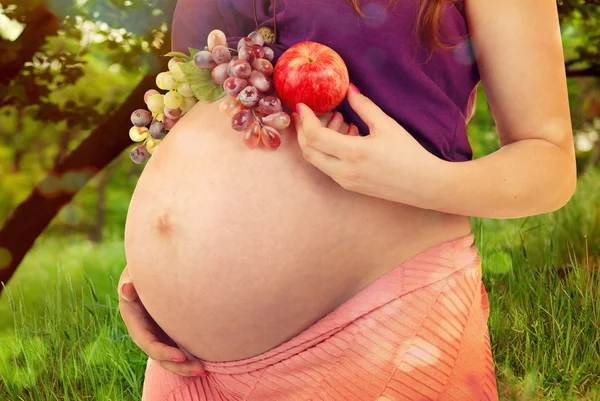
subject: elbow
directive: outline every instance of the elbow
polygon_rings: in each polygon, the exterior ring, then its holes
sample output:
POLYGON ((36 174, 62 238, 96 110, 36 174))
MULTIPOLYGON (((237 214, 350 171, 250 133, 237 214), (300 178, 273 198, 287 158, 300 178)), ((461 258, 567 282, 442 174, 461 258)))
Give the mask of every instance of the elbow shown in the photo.
POLYGON ((576 163, 573 158, 573 162, 569 164, 569 168, 565 169, 563 174, 559 174, 559 179, 554 188, 554 201, 550 212, 553 212, 562 208, 568 204, 568 203, 573 197, 576 191, 577 185, 577 178, 576 163))

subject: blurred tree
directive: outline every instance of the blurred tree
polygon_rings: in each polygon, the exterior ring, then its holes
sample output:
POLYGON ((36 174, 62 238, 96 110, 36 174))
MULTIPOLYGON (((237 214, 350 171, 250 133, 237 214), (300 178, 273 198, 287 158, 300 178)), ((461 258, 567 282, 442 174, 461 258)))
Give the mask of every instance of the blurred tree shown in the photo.
MULTIPOLYGON (((159 56, 168 51, 169 37, 167 30, 176 0, 75 1, 71 0, 48 0, 42 3, 35 0, 17 1, 1 0, 5 17, 31 24, 35 19, 24 18, 30 8, 49 10, 61 24, 56 37, 44 36, 44 46, 33 51, 33 56, 15 56, 4 64, 13 66, 6 72, 11 81, 0 86, 0 106, 16 108, 19 122, 30 112, 35 119, 47 123, 66 121, 66 127, 57 143, 63 142, 55 159, 58 162, 8 218, 0 231, 0 282, 6 283, 36 239, 57 214, 90 179, 107 165, 127 147, 131 145, 131 141, 119 128, 131 126, 130 115, 132 110, 145 107, 142 94, 154 85, 156 74, 166 68, 167 59, 159 56), (65 100, 65 96, 54 97, 56 92, 76 85, 85 74, 86 54, 91 51, 96 51, 95 57, 105 59, 126 69, 145 71, 145 75, 121 105, 113 104, 107 118, 98 108, 103 95, 111 98, 110 94, 86 91, 73 99, 65 100), (77 148, 66 156, 65 151, 73 134, 85 131, 93 127, 93 131, 77 148), (102 36, 101 49, 90 45, 94 36, 102 36), (18 63, 27 60, 18 70, 18 63)), ((2 136, 6 139, 22 142, 15 148, 26 149, 39 138, 34 135, 17 135, 15 131, 2 136)), ((12 42, 2 39, 2 49, 18 54, 26 51, 18 39, 12 42)), ((14 128, 23 127, 20 123, 14 128)), ((21 35, 26 33, 27 25, 21 35)))
POLYGON ((563 39, 566 40, 566 68, 568 77, 596 77, 600 78, 600 0, 558 0, 558 6, 563 34, 563 39))

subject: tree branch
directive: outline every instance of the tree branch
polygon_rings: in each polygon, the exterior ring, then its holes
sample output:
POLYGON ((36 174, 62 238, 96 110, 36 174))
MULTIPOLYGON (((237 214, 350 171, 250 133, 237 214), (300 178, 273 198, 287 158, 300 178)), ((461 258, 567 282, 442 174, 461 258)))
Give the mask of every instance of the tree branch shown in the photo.
POLYGON ((8 85, 12 79, 18 75, 25 63, 32 60, 33 56, 45 42, 48 36, 56 35, 59 27, 59 21, 44 5, 40 5, 29 12, 26 19, 26 27, 14 44, 22 49, 18 54, 17 58, 4 65, 0 64, 0 70, 2 70, 2 74, 0 74, 0 86, 8 85))

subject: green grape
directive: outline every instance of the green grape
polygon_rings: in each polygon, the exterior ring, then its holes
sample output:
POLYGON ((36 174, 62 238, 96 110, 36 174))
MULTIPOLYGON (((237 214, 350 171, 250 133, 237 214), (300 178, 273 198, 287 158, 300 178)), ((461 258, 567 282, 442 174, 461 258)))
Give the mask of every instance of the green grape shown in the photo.
POLYGON ((195 97, 184 97, 182 106, 180 107, 182 111, 182 114, 184 114, 188 112, 198 101, 195 97))
POLYGON ((145 140, 148 136, 150 130, 146 127, 140 127, 134 126, 130 129, 129 133, 130 139, 135 142, 141 142, 145 140))
POLYGON ((156 76, 156 80, 155 82, 157 87, 161 89, 165 89, 163 87, 163 82, 166 72, 161 72, 156 76))
POLYGON ((180 82, 177 87, 177 91, 184 97, 193 97, 194 95, 192 90, 188 82, 180 82))
POLYGON ((158 74, 156 79, 156 83, 159 89, 166 90, 172 90, 176 89, 177 85, 177 81, 171 72, 163 72, 158 74))
POLYGON ((186 78, 179 65, 180 62, 183 61, 181 58, 173 58, 169 61, 168 66, 168 68, 174 77, 178 82, 182 82, 186 81, 186 78))
POLYGON ((180 107, 182 105, 183 101, 183 96, 179 93, 175 91, 169 91, 164 97, 164 104, 167 108, 172 109, 176 109, 180 107))
POLYGON ((151 137, 148 137, 148 138, 145 145, 147 151, 151 154, 153 154, 156 148, 159 144, 161 141, 162 140, 158 140, 151 137))
POLYGON ((160 94, 157 94, 150 97, 147 104, 149 110, 153 113, 162 113, 164 109, 165 106, 164 101, 164 95, 160 94))

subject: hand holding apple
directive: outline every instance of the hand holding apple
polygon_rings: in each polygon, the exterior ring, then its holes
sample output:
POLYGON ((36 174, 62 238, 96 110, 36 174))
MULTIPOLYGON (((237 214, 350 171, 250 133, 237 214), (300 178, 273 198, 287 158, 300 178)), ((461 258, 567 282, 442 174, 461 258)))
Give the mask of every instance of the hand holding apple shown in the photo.
POLYGON ((291 110, 294 110, 297 103, 303 103, 310 107, 317 115, 331 111, 341 103, 348 93, 349 83, 349 76, 347 68, 341 56, 332 49, 322 44, 314 42, 301 42, 287 49, 280 57, 276 63, 273 76, 275 89, 283 104, 291 110))

